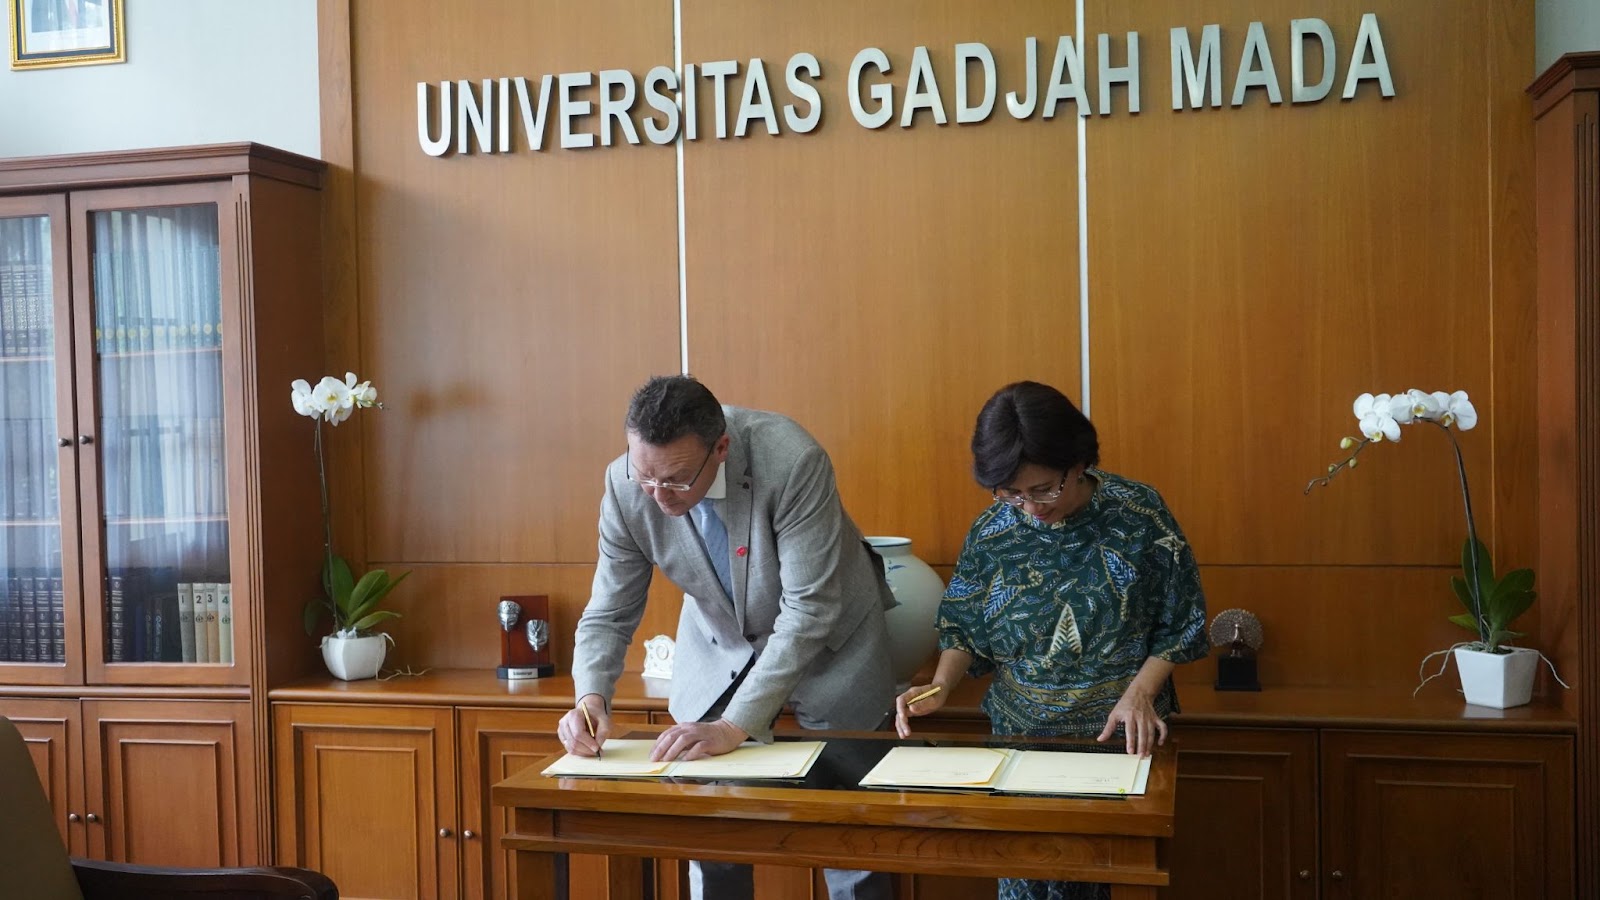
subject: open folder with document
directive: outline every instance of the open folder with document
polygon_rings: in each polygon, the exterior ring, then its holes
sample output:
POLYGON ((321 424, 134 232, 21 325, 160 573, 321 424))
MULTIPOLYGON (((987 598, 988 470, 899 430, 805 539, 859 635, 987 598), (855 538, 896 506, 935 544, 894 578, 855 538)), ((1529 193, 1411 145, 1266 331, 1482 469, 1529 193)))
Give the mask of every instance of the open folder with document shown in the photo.
POLYGON ((988 747, 895 747, 859 782, 864 787, 989 791, 1013 793, 1091 795, 1121 795, 1144 794, 1151 759, 1120 753, 1026 750, 988 747))
POLYGON ((781 741, 769 744, 745 743, 726 754, 689 761, 651 761, 650 756, 655 740, 609 739, 603 746, 603 758, 584 757, 568 753, 542 771, 545 776, 609 777, 668 777, 714 780, 800 779, 806 775, 825 746, 822 741, 781 741))

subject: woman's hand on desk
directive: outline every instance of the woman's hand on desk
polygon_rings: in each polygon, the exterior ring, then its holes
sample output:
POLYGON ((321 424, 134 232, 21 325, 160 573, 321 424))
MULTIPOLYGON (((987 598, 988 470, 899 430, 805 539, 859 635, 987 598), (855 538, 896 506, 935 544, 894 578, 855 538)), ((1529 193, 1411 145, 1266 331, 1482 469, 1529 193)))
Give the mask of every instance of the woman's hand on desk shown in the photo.
POLYGON ((1103 743, 1113 737, 1119 723, 1125 728, 1127 753, 1148 756, 1159 744, 1164 744, 1167 733, 1167 725, 1155 712, 1150 695, 1133 685, 1123 695, 1108 717, 1107 725, 1097 739, 1103 743))
POLYGON ((673 725, 661 733, 652 749, 650 759, 655 762, 671 760, 692 760, 725 754, 741 745, 749 736, 744 730, 726 719, 722 719, 712 722, 700 722, 673 725))
POLYGON ((604 699, 599 694, 588 694, 578 700, 574 708, 564 715, 558 724, 557 732, 558 738, 567 751, 579 756, 597 757, 605 741, 611 735, 611 722, 604 699))
POLYGON ((903 739, 910 737, 911 729, 909 721, 911 717, 927 715, 940 709, 945 704, 948 693, 942 685, 931 683, 912 686, 896 698, 896 712, 895 723, 898 736, 903 739))

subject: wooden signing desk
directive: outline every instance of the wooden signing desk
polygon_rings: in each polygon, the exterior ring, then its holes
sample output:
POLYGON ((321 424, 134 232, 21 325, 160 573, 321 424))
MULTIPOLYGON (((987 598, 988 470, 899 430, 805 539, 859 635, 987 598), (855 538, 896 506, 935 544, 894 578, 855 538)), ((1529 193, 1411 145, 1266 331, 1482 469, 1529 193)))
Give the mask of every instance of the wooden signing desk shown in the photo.
MULTIPOLYGON (((675 783, 669 779, 548 778, 539 774, 559 753, 492 786, 492 804, 513 810, 513 825, 501 845, 515 854, 515 896, 521 900, 543 900, 556 896, 557 853, 608 854, 609 897, 642 896, 644 858, 711 859, 750 863, 992 877, 1019 877, 1111 883, 1113 900, 1153 900, 1169 879, 1157 848, 1173 831, 1177 752, 1172 740, 1155 753, 1145 795, 1099 799, 857 789, 856 783, 893 745, 1043 743, 1047 741, 920 735, 903 743, 891 734, 805 732, 791 736, 830 742, 805 782, 675 783)), ((645 738, 659 729, 633 731, 628 736, 645 738)))

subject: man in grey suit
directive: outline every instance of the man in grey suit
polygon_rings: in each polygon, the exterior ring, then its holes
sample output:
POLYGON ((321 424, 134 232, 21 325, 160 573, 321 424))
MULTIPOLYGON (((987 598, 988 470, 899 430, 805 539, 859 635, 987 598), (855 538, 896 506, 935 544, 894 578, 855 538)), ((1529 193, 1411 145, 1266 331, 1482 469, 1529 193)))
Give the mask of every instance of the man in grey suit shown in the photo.
MULTIPOLYGON (((593 756, 612 730, 608 712, 616 680, 644 610, 652 571, 655 566, 686 593, 678 627, 669 709, 677 723, 661 734, 652 753, 654 759, 693 759, 726 753, 748 739, 772 741, 772 726, 786 702, 804 729, 877 730, 895 707, 884 611, 895 604, 879 561, 841 505, 829 456, 801 426, 779 414, 721 406, 709 390, 689 376, 654 377, 634 394, 625 420, 628 450, 607 468, 599 525, 599 559, 590 600, 577 625, 573 669, 577 706, 558 725, 558 735, 569 752, 593 756)), ((750 866, 698 861, 691 864, 691 882, 696 898, 748 898, 754 894, 750 866)), ((889 898, 892 889, 886 875, 828 869, 826 873, 832 898, 889 898)))

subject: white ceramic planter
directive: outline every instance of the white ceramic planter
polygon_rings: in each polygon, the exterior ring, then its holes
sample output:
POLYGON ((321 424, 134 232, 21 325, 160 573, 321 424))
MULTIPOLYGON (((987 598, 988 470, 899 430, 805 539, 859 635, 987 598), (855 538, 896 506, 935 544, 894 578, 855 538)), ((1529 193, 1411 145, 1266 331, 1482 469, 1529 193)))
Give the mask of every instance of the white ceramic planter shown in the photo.
POLYGON ((1539 659, 1538 652, 1532 649, 1508 647, 1509 653, 1495 654, 1458 647, 1454 652, 1466 701, 1470 704, 1501 709, 1524 705, 1529 702, 1539 659))
POLYGON ((322 655, 329 672, 337 678, 348 681, 373 678, 377 675, 386 656, 387 640, 380 635, 353 638, 325 637, 322 646, 322 655))
POLYGON ((904 688, 916 672, 932 658, 937 646, 936 615, 944 590, 943 582, 930 566, 913 554, 910 538, 891 536, 871 536, 864 538, 883 559, 888 583, 899 604, 886 614, 892 669, 897 687, 904 688))

